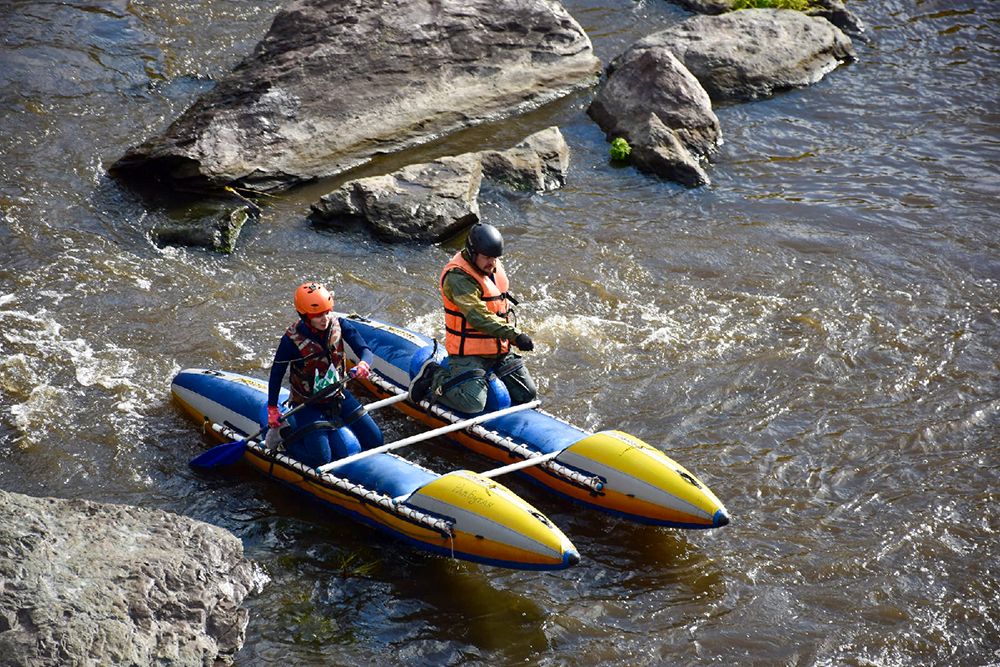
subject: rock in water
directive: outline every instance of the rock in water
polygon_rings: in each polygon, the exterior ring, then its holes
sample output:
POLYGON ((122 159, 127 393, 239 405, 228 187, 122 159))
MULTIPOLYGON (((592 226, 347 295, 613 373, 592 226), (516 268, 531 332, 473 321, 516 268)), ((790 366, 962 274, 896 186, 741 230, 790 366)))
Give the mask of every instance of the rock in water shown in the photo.
POLYGON ((502 186, 514 189, 540 191, 557 189, 564 184, 569 163, 569 149, 558 127, 552 126, 531 135, 511 149, 501 151, 493 150, 442 157, 431 162, 409 165, 391 174, 352 180, 312 204, 309 219, 314 225, 339 229, 349 228, 359 223, 368 227, 382 240, 393 242, 438 242, 450 238, 479 220, 479 197, 481 180, 487 178, 502 186))
POLYGON ((640 169, 683 184, 689 187, 697 187, 708 183, 709 179, 701 164, 721 141, 721 130, 708 95, 694 76, 666 48, 649 48, 641 50, 630 50, 612 65, 607 80, 587 112, 605 132, 609 141, 622 136, 632 148, 631 162, 640 169))
POLYGON ((60 665, 145 665, 160 664, 201 666, 229 664, 243 643, 249 613, 240 607, 245 596, 256 589, 264 578, 242 554, 242 542, 223 529, 163 511, 85 501, 36 498, 0 491, 0 663, 25 667, 60 665))
POLYGON ((271 191, 340 173, 366 162, 376 154, 402 150, 470 126, 519 113, 596 82, 601 66, 583 29, 556 1, 548 0, 296 0, 276 15, 270 30, 254 52, 191 107, 162 134, 127 152, 110 170, 121 177, 155 176, 193 187, 233 184, 271 191))
POLYGON ((768 97, 779 91, 810 85, 820 80, 839 65, 857 59, 850 38, 829 21, 792 10, 748 9, 716 16, 697 16, 665 30, 653 34, 633 44, 622 58, 627 61, 648 48, 667 48, 696 77, 713 100, 753 100, 768 97))
POLYGON ((338 228, 348 226, 357 221, 365 222, 381 239, 398 242, 416 240, 436 241, 446 239, 479 220, 478 198, 482 174, 478 153, 468 153, 458 156, 443 157, 432 162, 408 166, 392 174, 364 178, 352 181, 313 204, 310 219, 315 225, 338 228))

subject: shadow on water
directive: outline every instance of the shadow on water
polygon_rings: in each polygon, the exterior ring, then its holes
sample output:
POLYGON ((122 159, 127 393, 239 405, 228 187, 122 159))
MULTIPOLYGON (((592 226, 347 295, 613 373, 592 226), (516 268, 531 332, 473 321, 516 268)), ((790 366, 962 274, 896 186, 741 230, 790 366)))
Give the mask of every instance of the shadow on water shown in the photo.
MULTIPOLYGON (((234 466, 227 474, 231 482, 221 481, 215 473, 198 476, 210 485, 219 482, 219 489, 237 490, 232 498, 218 498, 224 505, 216 519, 243 539, 246 556, 258 561, 271 579, 264 592, 248 601, 251 611, 260 608, 271 615, 259 629, 262 650, 283 645, 302 655, 325 654, 336 644, 335 654, 349 655, 355 646, 367 654, 375 645, 390 651, 420 645, 421 661, 437 655, 447 664, 457 655, 502 653, 509 656, 511 646, 518 646, 525 656, 546 648, 546 639, 540 629, 546 612, 535 600, 495 583, 498 572, 507 577, 509 572, 426 553, 266 481, 243 466, 234 466), (248 498, 240 487, 250 487, 248 498)), ((543 576, 533 572, 514 575, 543 576)))
MULTIPOLYGON (((684 590, 697 597, 708 595, 721 580, 721 574, 711 558, 698 544, 702 532, 638 524, 590 510, 580 509, 571 516, 561 513, 552 516, 575 543, 583 558, 579 570, 597 570, 601 572, 600 580, 608 581, 609 576, 624 592, 634 592, 671 587, 681 594, 684 590)), ((723 528, 714 530, 727 531, 723 528)))

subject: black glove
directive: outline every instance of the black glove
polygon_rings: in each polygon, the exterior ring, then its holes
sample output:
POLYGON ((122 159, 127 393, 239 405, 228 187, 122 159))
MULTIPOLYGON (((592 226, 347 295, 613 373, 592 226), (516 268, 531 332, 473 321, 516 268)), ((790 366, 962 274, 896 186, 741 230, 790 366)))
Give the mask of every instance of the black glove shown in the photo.
POLYGON ((525 333, 520 333, 515 339, 514 343, 517 348, 522 351, 530 351, 534 349, 534 344, 531 338, 525 333))

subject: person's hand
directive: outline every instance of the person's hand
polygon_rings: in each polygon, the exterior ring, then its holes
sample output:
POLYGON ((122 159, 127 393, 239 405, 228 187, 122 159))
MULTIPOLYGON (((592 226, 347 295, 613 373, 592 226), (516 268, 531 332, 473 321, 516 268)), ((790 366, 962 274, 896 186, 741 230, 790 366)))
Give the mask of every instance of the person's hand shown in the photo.
POLYGON ((273 429, 277 428, 280 425, 282 414, 276 406, 269 405, 267 409, 268 415, 268 426, 273 429))
POLYGON ((350 370, 349 372, 352 377, 359 378, 363 379, 368 377, 370 373, 370 369, 369 365, 365 361, 361 361, 350 370))
POLYGON ((530 351, 534 349, 534 344, 531 338, 525 333, 519 333, 514 342, 514 343, 517 348, 522 351, 530 351))

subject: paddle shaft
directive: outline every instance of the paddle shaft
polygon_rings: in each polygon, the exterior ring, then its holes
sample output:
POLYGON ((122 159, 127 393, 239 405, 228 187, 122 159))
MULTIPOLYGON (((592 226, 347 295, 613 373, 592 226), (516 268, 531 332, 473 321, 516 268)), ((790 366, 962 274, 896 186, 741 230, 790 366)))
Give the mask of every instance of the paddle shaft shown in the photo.
MULTIPOLYGON (((302 408, 306 407, 307 403, 303 403, 283 414, 279 418, 279 424, 285 422, 286 419, 302 408)), ((264 428, 263 426, 253 433, 247 436, 238 442, 242 442, 245 443, 258 437, 263 432, 264 428)))
POLYGON ((524 410, 531 409, 540 405, 540 401, 536 400, 528 403, 513 406, 500 410, 480 415, 390 443, 319 466, 318 470, 324 472, 345 464, 402 447, 466 428, 489 420, 524 410))
MULTIPOLYGON (((307 399, 307 400, 281 415, 279 422, 284 422, 289 417, 301 409, 313 404, 318 401, 336 394, 353 378, 349 377, 325 388, 307 399)), ((263 426, 255 432, 242 439, 243 443, 256 438, 263 432, 264 428, 263 426)))
MULTIPOLYGON (((373 411, 401 401, 409 397, 405 393, 400 395, 392 397, 368 404, 363 406, 366 412, 373 411)), ((305 407, 318 400, 319 394, 285 413, 281 417, 279 421, 283 422, 290 416, 300 409, 305 407)), ((263 427, 254 434, 246 438, 249 440, 255 438, 263 431, 263 427)), ((337 384, 346 384, 346 381, 354 378, 349 378, 337 384)))
MULTIPOLYGON (((218 445, 210 449, 189 462, 189 465, 200 467, 211 467, 219 465, 227 465, 242 458, 247 442, 256 438, 264 431, 263 425, 253 433, 239 440, 218 445)), ((279 423, 284 421, 298 410, 340 392, 352 377, 347 377, 342 380, 326 387, 315 394, 299 405, 293 408, 279 418, 279 423)))

